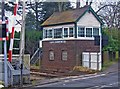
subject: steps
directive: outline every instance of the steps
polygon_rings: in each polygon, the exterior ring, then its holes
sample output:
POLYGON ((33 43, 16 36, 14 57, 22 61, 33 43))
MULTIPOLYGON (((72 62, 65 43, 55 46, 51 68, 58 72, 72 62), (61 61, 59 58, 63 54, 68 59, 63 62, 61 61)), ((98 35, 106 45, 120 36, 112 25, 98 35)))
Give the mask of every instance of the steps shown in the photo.
POLYGON ((39 59, 40 61, 42 54, 42 49, 38 48, 33 55, 30 60, 30 64, 32 64, 32 65, 37 63, 39 59))

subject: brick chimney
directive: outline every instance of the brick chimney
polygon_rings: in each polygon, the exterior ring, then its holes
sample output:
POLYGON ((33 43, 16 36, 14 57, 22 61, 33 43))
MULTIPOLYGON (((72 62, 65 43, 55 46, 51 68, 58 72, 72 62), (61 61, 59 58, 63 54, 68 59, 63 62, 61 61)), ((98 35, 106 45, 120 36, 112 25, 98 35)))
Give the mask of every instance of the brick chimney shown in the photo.
POLYGON ((86 2, 86 6, 88 6, 88 0, 86 2))
POLYGON ((80 8, 80 0, 77 0, 76 4, 76 8, 80 8))

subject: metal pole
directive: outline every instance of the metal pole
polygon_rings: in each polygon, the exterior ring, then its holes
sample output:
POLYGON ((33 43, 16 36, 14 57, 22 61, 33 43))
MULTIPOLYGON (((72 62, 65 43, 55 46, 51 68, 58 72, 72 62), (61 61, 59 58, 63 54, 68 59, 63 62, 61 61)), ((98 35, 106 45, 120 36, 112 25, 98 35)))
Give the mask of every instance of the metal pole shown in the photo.
MULTIPOLYGON (((5 87, 8 87, 8 78, 7 73, 8 75, 7 70, 7 44, 6 46, 7 43, 5 38, 4 43, 4 81, 5 87)), ((4 0, 2 0, 2 21, 6 22, 5 21, 5 17, 4 8, 4 0)))
POLYGON ((20 85, 22 88, 23 84, 23 62, 24 54, 25 40, 25 0, 23 0, 23 10, 22 21, 21 34, 20 40, 21 38, 20 45, 20 58, 19 56, 21 69, 20 80, 20 85))

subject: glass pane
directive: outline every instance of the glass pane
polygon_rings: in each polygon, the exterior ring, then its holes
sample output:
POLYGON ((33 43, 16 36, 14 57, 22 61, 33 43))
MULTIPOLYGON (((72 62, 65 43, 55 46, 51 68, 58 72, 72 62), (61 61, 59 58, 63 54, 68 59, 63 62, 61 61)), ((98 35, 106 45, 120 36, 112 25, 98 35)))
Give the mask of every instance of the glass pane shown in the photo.
POLYGON ((49 51, 49 60, 54 60, 54 52, 53 51, 49 51))
POLYGON ((49 30, 48 37, 51 38, 52 38, 52 30, 49 30))
POLYGON ((84 29, 85 28, 78 27, 78 37, 84 37, 85 36, 84 29))
POLYGON ((99 36, 99 28, 93 28, 93 36, 99 36))
POLYGON ((62 60, 67 60, 67 51, 62 51, 62 60))
POLYGON ((44 38, 47 38, 47 30, 44 30, 44 38))
POLYGON ((74 35, 73 31, 73 27, 69 28, 69 37, 73 37, 73 33, 74 35))
POLYGON ((62 38, 62 28, 56 28, 58 29, 54 29, 54 38, 62 38))
POLYGON ((64 28, 64 37, 68 37, 68 28, 64 28))
POLYGON ((92 37, 92 28, 86 28, 86 37, 92 37))

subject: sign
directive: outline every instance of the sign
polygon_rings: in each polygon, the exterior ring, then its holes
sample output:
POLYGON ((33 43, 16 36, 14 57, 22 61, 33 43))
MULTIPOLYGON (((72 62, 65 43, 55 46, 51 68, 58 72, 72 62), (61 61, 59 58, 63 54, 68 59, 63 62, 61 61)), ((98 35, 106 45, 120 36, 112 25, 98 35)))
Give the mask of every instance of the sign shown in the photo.
MULTIPOLYGON (((107 35, 102 35, 102 47, 107 46, 109 42, 108 43, 108 39, 109 39, 107 35)), ((94 36, 95 39, 94 42, 95 45, 98 46, 100 45, 100 36, 94 36)))
POLYGON ((94 36, 95 40, 94 39, 94 44, 98 46, 100 45, 100 36, 94 36))
POLYGON ((102 38, 102 47, 107 46, 109 42, 108 40, 109 40, 108 36, 107 35, 103 35, 102 38))
POLYGON ((5 38, 6 36, 6 24, 0 24, 0 38, 5 38))
POLYGON ((66 43, 66 41, 52 41, 48 42, 52 44, 53 43, 66 43))

